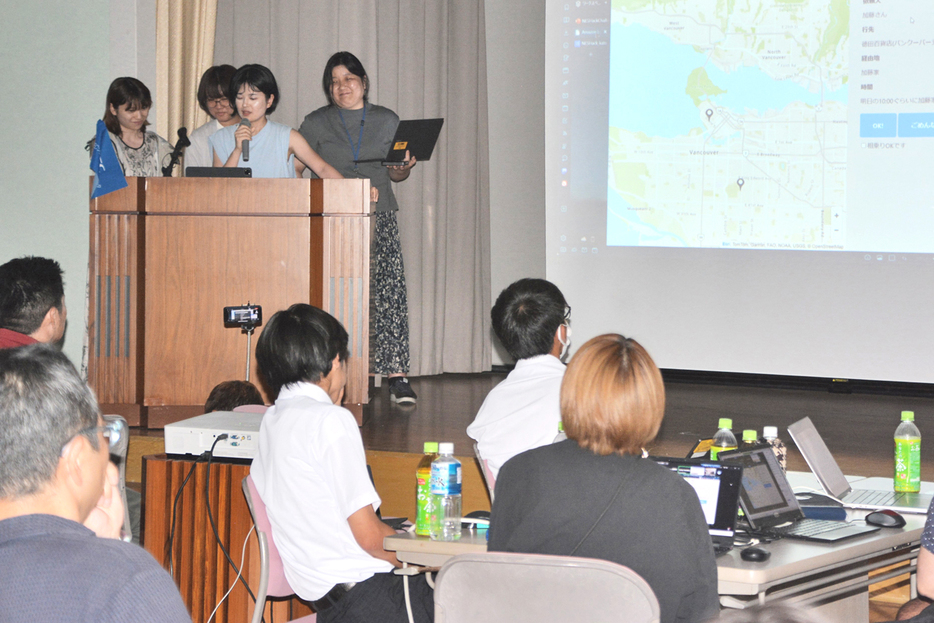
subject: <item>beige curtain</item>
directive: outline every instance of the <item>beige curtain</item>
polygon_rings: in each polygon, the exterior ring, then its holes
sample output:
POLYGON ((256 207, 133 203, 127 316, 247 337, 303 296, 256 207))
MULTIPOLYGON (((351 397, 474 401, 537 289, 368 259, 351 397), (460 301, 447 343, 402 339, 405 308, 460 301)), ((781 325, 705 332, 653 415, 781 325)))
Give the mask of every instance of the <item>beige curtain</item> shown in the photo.
POLYGON ((217 0, 156 0, 156 105, 158 112, 156 131, 174 145, 178 129, 185 126, 190 132, 208 121, 209 117, 199 106, 197 99, 197 89, 201 76, 213 63, 217 0))
POLYGON ((306 114, 326 103, 321 84, 322 72, 331 53, 347 49, 359 57, 371 79, 370 100, 393 110, 403 119, 445 117, 445 125, 431 161, 417 165, 408 180, 394 186, 400 207, 399 218, 407 281, 412 362, 411 375, 485 371, 491 366, 490 310, 489 181, 485 42, 483 0, 218 0, 215 62, 232 64, 259 63, 269 66, 277 78, 281 99, 273 119, 297 128, 306 114))

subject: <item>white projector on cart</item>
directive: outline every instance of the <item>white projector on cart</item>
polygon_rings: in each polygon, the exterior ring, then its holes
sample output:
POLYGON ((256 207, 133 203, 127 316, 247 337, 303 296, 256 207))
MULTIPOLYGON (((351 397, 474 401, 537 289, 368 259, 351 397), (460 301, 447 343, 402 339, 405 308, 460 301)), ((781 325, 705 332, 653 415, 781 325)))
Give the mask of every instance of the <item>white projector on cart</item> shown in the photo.
POLYGON ((173 455, 190 455, 197 456, 211 449, 217 438, 225 433, 228 437, 218 442, 212 455, 217 458, 253 459, 257 453, 260 424, 264 414, 245 412, 218 411, 168 424, 164 428, 165 440, 165 453, 173 455))

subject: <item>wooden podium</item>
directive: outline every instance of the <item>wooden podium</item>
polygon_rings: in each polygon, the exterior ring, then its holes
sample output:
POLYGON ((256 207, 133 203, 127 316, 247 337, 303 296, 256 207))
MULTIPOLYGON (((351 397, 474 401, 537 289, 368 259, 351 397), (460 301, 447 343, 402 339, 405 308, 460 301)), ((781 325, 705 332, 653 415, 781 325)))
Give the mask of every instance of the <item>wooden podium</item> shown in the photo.
POLYGON ((130 425, 155 428, 202 413, 208 393, 217 383, 246 377, 248 338, 250 342, 250 379, 266 393, 258 381, 254 351, 262 326, 250 338, 238 328, 224 327, 222 308, 250 303, 263 306, 263 323, 275 312, 296 303, 309 303, 332 313, 348 330, 350 355, 344 403, 361 421, 363 404, 368 401, 369 333, 369 260, 372 218, 368 180, 181 178, 130 178, 128 187, 90 201, 89 332, 88 377, 104 412, 124 415, 130 425))

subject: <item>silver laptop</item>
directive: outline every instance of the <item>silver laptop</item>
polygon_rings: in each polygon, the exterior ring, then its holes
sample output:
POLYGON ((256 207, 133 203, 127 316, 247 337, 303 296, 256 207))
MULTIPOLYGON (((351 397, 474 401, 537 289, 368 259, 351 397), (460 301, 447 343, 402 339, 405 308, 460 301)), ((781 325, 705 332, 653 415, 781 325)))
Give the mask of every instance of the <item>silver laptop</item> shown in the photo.
POLYGON ((788 427, 788 431, 810 468, 817 478, 825 492, 839 499, 845 507, 858 509, 873 510, 890 509, 903 513, 926 514, 934 496, 920 493, 908 493, 852 488, 810 419, 806 417, 788 427))

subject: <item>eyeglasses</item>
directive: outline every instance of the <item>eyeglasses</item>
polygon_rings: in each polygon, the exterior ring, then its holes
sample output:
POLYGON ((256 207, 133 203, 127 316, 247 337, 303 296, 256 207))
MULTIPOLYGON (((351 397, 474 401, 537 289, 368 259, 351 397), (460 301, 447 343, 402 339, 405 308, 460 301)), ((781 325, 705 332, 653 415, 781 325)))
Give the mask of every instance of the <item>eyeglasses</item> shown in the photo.
POLYGON ((77 432, 72 438, 81 435, 91 434, 101 431, 104 437, 108 440, 109 448, 109 454, 124 457, 128 446, 128 427, 125 419, 120 416, 114 415, 102 415, 104 425, 85 428, 77 432))
POLYGON ((225 107, 230 106, 230 102, 229 102, 228 98, 224 97, 225 98, 218 98, 208 99, 207 103, 209 107, 225 107))

